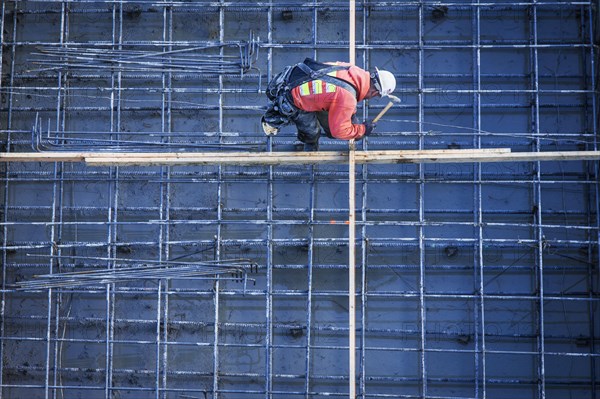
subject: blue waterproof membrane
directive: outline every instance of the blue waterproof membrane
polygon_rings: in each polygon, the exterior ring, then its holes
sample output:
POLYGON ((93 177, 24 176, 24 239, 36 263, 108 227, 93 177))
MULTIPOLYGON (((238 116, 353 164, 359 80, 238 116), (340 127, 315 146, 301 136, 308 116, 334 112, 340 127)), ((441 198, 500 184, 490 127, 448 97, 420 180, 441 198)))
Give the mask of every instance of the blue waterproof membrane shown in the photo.
MULTIPOLYGON (((349 397, 348 252, 348 165, 91 167, 81 163, 2 163, 0 230, 3 281, 0 329, 0 398, 304 398, 349 397), (194 278, 174 275, 182 266, 199 268, 194 278), (36 275, 78 272, 43 282, 36 275), (149 267, 162 267, 165 274, 140 275, 149 267), (28 282, 41 282, 23 290, 16 289, 28 282)), ((600 390, 599 201, 599 161, 356 165, 356 395, 361 398, 596 398, 600 390)), ((291 125, 272 138, 263 135, 259 120, 266 105, 265 86, 283 67, 311 57, 321 61, 348 60, 349 4, 344 1, 20 1, 8 0, 1 3, 0 134, 2 152, 47 151, 227 151, 286 152, 303 150, 291 125)), ((401 150, 508 148, 515 152, 598 150, 597 111, 596 1, 461 1, 363 1, 356 4, 356 62, 360 67, 385 69, 395 74, 400 103, 385 114, 372 136, 357 143, 358 150, 394 149, 401 150)), ((372 119, 388 102, 375 98, 358 106, 358 120, 372 119)), ((348 143, 322 137, 321 151, 347 151, 348 143)))

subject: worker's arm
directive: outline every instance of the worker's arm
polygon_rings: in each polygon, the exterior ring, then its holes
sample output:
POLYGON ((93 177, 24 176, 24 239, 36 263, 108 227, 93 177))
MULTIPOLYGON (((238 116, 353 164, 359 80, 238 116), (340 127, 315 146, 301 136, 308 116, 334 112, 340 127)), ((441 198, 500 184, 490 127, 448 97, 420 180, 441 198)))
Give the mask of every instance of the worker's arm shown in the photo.
POLYGON ((365 133, 365 126, 361 124, 352 124, 352 118, 356 111, 356 100, 346 91, 340 88, 339 87, 336 98, 331 104, 329 111, 329 125, 332 136, 338 139, 346 140, 359 139, 363 137, 365 133))

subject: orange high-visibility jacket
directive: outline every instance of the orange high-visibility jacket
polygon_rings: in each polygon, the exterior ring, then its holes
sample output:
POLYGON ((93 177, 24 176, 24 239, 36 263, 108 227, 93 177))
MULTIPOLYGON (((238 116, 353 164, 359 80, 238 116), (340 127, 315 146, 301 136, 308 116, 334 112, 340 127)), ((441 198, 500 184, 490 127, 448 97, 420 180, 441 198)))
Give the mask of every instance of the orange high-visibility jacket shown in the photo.
MULTIPOLYGON (((344 140, 357 139, 363 137, 366 127, 362 124, 352 124, 351 118, 356 113, 357 101, 350 92, 338 86, 327 83, 321 80, 314 80, 295 87, 292 91, 293 103, 300 109, 308 112, 329 111, 328 119, 330 130, 333 137, 344 140)), ((358 101, 362 101, 368 92, 370 85, 370 73, 356 66, 352 66, 347 70, 342 70, 331 73, 331 75, 347 81, 357 89, 358 101)), ((346 63, 337 62, 332 65, 339 65, 350 66, 346 63)))

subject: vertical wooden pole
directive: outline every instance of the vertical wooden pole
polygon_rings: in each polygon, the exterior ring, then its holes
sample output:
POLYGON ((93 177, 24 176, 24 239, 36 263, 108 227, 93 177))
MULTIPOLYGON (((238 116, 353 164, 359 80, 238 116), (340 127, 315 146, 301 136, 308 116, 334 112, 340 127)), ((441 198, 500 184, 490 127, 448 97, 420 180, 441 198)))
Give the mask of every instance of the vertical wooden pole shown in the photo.
POLYGON ((356 292, 355 279, 355 221, 356 217, 355 212, 355 141, 351 140, 349 146, 349 283, 348 292, 349 324, 349 398, 354 399, 356 396, 356 321, 355 294, 356 292))
MULTIPOLYGON (((352 139, 349 143, 349 285, 348 289, 349 327, 349 399, 356 399, 356 326, 355 291, 356 293, 355 280, 355 186, 355 143, 352 139)), ((354 65, 356 61, 355 43, 356 39, 355 32, 355 20, 356 16, 355 7, 355 0, 350 0, 349 9, 349 63, 354 65)))
POLYGON ((356 17, 355 0, 350 0, 349 9, 349 63, 354 65, 356 61, 356 54, 355 50, 356 44, 355 19, 356 17))

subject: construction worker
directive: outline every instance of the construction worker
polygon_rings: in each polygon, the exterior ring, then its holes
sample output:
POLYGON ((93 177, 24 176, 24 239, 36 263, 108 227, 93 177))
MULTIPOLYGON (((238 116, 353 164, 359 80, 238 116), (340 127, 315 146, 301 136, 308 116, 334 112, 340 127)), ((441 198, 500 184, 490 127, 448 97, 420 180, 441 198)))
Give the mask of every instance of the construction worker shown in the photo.
POLYGON ((308 58, 301 63, 287 67, 272 79, 267 88, 266 94, 270 101, 261 121, 265 135, 276 135, 282 126, 292 123, 296 125, 298 139, 305 144, 305 150, 317 150, 320 136, 322 131, 329 137, 343 140, 360 139, 374 131, 375 125, 367 121, 362 124, 356 123, 355 118, 357 102, 379 96, 387 96, 395 90, 396 80, 391 72, 376 69, 372 73, 346 63, 320 63, 308 58))

